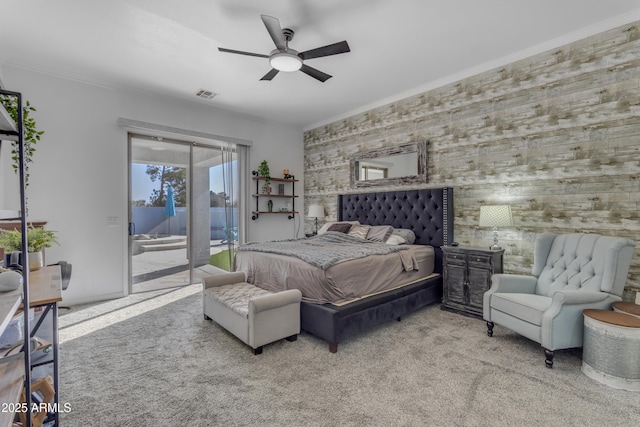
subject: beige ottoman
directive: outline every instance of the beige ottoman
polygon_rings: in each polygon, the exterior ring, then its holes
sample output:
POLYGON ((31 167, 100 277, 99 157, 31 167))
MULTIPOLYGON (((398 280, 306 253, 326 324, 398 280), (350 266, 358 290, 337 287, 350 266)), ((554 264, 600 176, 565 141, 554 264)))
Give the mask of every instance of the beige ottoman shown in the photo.
POLYGON ((284 338, 290 341, 295 341, 300 331, 300 310, 301 292, 295 289, 274 293, 245 282, 245 276, 243 272, 237 272, 210 276, 202 279, 203 287, 203 307, 205 319, 211 319, 227 330, 252 348, 255 354, 262 353, 263 346, 284 338))

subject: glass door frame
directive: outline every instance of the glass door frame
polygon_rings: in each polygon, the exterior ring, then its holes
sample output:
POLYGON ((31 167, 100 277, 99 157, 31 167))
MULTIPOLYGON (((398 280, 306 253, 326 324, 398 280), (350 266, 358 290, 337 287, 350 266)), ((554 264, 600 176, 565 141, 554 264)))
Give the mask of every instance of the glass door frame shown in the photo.
MULTIPOLYGON (((193 178, 192 174, 193 166, 193 142, 174 138, 170 138, 139 133, 129 131, 127 134, 128 146, 128 196, 127 205, 128 215, 127 244, 128 250, 127 254, 128 268, 127 279, 128 277, 128 294, 140 292, 134 291, 133 274, 133 241, 132 237, 135 233, 135 225, 133 221, 133 200, 132 189, 133 179, 132 172, 133 156, 132 152, 133 146, 133 140, 137 139, 165 144, 166 143, 179 145, 188 148, 188 154, 189 162, 185 167, 187 168, 186 199, 186 224, 187 254, 192 251, 191 244, 191 213, 192 187, 191 182, 193 178)), ((188 279, 187 283, 176 283, 175 286, 186 286, 192 283, 193 279, 193 264, 192 257, 187 256, 188 279)))

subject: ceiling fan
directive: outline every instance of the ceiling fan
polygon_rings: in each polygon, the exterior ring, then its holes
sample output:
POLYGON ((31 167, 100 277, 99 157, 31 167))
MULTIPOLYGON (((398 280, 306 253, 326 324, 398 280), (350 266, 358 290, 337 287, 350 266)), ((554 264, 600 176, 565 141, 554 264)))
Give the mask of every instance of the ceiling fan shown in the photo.
POLYGON ((322 82, 324 82, 332 76, 309 66, 304 63, 305 60, 350 52, 349 44, 345 41, 301 52, 288 48, 288 43, 293 39, 294 31, 288 28, 282 29, 279 20, 274 17, 266 15, 261 15, 262 20, 266 28, 277 47, 268 55, 222 48, 218 48, 220 52, 239 54, 264 58, 268 58, 272 69, 259 80, 271 81, 280 71, 291 72, 299 70, 308 75, 322 82))

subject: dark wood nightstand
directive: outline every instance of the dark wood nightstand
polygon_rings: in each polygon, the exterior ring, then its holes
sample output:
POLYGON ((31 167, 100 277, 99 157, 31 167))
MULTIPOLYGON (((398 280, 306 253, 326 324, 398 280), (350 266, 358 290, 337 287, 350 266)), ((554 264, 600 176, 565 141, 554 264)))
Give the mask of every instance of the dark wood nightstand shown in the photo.
POLYGON ((494 250, 476 247, 450 246, 442 246, 443 254, 443 297, 441 309, 481 318, 483 314, 483 295, 491 287, 491 275, 503 272, 503 259, 504 249, 494 250))

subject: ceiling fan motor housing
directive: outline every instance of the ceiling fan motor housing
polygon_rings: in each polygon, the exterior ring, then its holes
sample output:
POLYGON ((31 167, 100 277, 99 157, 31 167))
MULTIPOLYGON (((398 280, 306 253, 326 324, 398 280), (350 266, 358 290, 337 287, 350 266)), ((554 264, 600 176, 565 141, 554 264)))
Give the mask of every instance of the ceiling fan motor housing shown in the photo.
POLYGON ((281 30, 283 31, 282 32, 286 42, 290 42, 293 38, 295 33, 292 29, 286 28, 285 28, 281 30))

